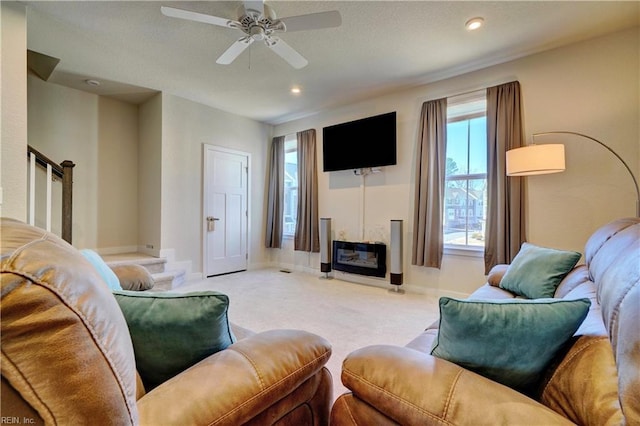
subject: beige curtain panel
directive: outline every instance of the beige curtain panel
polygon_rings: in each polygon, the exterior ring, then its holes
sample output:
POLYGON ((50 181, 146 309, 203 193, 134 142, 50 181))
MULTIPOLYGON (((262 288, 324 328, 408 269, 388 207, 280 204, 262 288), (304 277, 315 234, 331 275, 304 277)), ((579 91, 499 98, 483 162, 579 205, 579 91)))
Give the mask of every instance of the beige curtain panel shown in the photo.
POLYGON ((281 248, 282 244, 283 224, 284 194, 284 136, 273 137, 272 143, 269 170, 268 190, 267 213, 267 219, 265 237, 265 247, 270 248, 281 248))
POLYGON ((315 128, 297 133, 298 177, 298 201, 297 218, 294 242, 294 250, 299 251, 316 252, 320 252, 319 233, 318 200, 317 167, 316 156, 316 139, 315 128))
POLYGON ((420 122, 418 146, 416 158, 416 167, 414 217, 414 225, 412 257, 412 265, 440 268, 443 254, 443 219, 446 152, 447 98, 425 102, 422 107, 420 122))
POLYGON ((510 263, 517 253, 525 240, 524 199, 523 180, 519 177, 506 177, 506 151, 523 146, 524 142, 522 123, 521 98, 519 82, 515 81, 487 89, 487 140, 488 148, 487 183, 488 190, 486 234, 485 239, 485 275, 494 265, 510 263))

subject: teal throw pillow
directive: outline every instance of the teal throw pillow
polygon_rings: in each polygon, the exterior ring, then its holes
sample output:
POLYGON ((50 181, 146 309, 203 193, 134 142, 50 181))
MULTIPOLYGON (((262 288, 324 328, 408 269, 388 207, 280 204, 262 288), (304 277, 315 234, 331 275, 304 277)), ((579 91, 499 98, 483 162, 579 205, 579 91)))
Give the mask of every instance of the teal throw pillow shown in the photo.
POLYGON ((587 315, 590 305, 589 299, 568 300, 560 299, 538 299, 534 300, 516 299, 483 301, 477 300, 459 300, 444 297, 440 298, 440 325, 437 338, 430 354, 450 361, 495 381, 527 394, 531 394, 545 369, 556 354, 574 334, 587 315))
POLYGON ((513 293, 530 299, 543 298, 550 298, 554 296, 556 289, 562 280, 574 267, 581 257, 580 253, 572 251, 565 251, 548 248, 539 247, 529 243, 523 243, 520 250, 508 268, 499 285, 500 287, 513 293))
POLYGON ((117 291, 113 293, 126 319, 132 339, 138 371, 146 388, 150 390, 208 356, 226 348, 235 341, 228 322, 228 296, 212 291, 194 292, 188 293, 117 291))
POLYGON ((99 274, 106 283, 111 290, 122 290, 120 283, 118 278, 111 268, 107 265, 99 254, 92 250, 88 249, 79 250, 83 256, 92 264, 99 274))

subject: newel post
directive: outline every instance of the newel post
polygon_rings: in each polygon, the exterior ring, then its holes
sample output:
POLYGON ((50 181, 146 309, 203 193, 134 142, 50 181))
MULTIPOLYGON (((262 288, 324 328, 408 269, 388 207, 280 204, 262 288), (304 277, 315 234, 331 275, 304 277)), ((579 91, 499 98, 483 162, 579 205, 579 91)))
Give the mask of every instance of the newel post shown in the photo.
POLYGON ((63 169, 62 186, 62 238, 70 244, 72 244, 72 204, 73 182, 73 169, 75 165, 72 161, 66 160, 61 163, 63 169))

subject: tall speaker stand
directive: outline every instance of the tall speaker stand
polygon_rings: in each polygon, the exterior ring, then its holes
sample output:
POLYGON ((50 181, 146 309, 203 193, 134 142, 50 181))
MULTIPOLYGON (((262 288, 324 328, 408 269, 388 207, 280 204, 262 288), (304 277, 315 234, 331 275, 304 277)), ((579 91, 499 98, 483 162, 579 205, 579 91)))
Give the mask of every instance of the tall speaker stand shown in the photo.
POLYGON ((331 250, 331 218, 320 218, 320 271, 326 275, 320 277, 321 279, 325 279, 329 280, 334 278, 329 275, 329 273, 332 269, 331 261, 332 257, 331 250))
POLYGON ((405 294, 405 290, 401 288, 397 285, 395 285, 387 291, 390 293, 397 294, 399 295, 404 294, 405 294))
POLYGON ((406 292, 401 287, 403 283, 403 220, 391 220, 390 223, 391 257, 390 280, 392 287, 389 291, 390 293, 399 294, 403 294, 406 292))

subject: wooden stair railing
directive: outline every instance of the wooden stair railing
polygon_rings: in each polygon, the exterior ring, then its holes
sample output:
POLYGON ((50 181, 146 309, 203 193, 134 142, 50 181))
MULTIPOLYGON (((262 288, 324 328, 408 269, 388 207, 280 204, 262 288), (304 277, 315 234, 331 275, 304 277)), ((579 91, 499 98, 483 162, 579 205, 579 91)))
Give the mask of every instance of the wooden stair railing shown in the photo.
POLYGON ((73 168, 75 165, 72 161, 66 160, 59 165, 29 145, 28 146, 27 158, 34 160, 31 166, 30 173, 31 178, 30 201, 30 213, 29 222, 33 225, 35 221, 35 164, 47 169, 47 230, 50 230, 50 209, 51 189, 50 185, 53 174, 62 180, 62 217, 61 238, 71 244, 72 242, 72 210, 73 188, 73 168))

